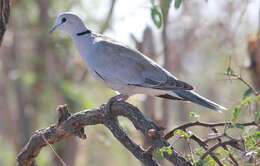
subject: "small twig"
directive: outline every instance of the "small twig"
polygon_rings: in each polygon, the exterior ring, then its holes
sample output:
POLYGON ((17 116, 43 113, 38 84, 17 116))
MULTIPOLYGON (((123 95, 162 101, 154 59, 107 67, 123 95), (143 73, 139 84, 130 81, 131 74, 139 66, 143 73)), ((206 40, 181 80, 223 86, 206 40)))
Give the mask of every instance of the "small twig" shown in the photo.
POLYGON ((253 90, 253 91, 256 96, 259 96, 259 94, 254 87, 251 86, 248 82, 243 79, 241 75, 237 78, 237 79, 241 81, 243 83, 249 88, 253 90))
POLYGON ((254 147, 258 146, 259 144, 260 146, 260 141, 256 142, 258 143, 255 143, 254 147))
MULTIPOLYGON (((191 139, 198 143, 206 152, 208 150, 208 146, 205 142, 195 135, 193 135, 189 138, 191 139)), ((219 166, 224 166, 216 156, 213 152, 208 153, 210 154, 210 155, 216 162, 219 166)))
POLYGON ((202 160, 208 155, 213 152, 213 151, 219 147, 229 145, 237 149, 239 147, 235 146, 236 143, 241 141, 241 139, 232 139, 234 140, 224 141, 226 142, 221 142, 217 144, 212 147, 205 153, 203 155, 201 158, 202 160))
MULTIPOLYGON (((231 153, 229 153, 229 156, 232 161, 235 165, 236 166, 238 166, 238 163, 235 159, 231 153)), ((227 137, 232 140, 233 138, 232 137, 227 135, 226 132, 226 128, 225 126, 223 136, 227 137)), ((228 147, 225 145, 222 146, 224 150, 229 151, 228 147)), ((212 130, 214 133, 218 133, 217 129, 216 128, 212 128, 212 130)), ((219 138, 216 139, 220 142, 218 143, 222 143, 222 140, 219 138)))
MULTIPOLYGON (((239 149, 239 148, 236 144, 235 146, 236 139, 224 133, 219 135, 218 135, 213 138, 210 138, 205 141, 204 141, 195 135, 193 135, 189 138, 196 142, 206 151, 204 155, 203 154, 203 159, 208 155, 209 155, 215 160, 218 165, 223 166, 223 165, 213 152, 215 149, 222 146, 225 150, 229 151, 229 150, 226 145, 229 145, 237 149, 239 149), (216 139, 220 142, 219 143, 209 149, 208 148, 207 142, 208 142, 215 139, 216 139), (224 136, 230 139, 230 141, 222 142, 220 138, 222 137, 224 136)), ((167 140, 173 136, 175 131, 180 130, 186 131, 186 129, 191 127, 198 126, 206 127, 211 129, 215 134, 219 134, 218 130, 214 127, 217 127, 222 126, 223 127, 231 125, 250 126, 257 126, 257 125, 254 121, 246 123, 242 123, 232 124, 231 122, 211 123, 205 123, 197 121, 198 122, 192 122, 184 124, 172 130, 165 135, 164 138, 167 140)), ((238 163, 232 155, 233 154, 229 154, 229 156, 232 161, 234 165, 238 166, 238 163)))
POLYGON ((189 150, 191 155, 192 161, 193 163, 194 161, 194 157, 193 152, 191 147, 190 142, 185 139, 188 145, 189 150))
POLYGON ((62 164, 64 166, 68 166, 65 162, 57 153, 54 149, 50 143, 49 145, 49 143, 46 139, 42 133, 40 133, 41 136, 46 143, 47 145, 48 143, 48 145, 55 155, 59 160, 62 164))
POLYGON ((214 137, 211 137, 204 141, 206 143, 211 142, 209 141, 217 140, 225 136, 226 135, 222 134, 214 137))
POLYGON ((199 146, 204 147, 206 150, 208 147, 208 145, 204 142, 206 141, 204 141, 200 138, 194 134, 195 135, 193 135, 189 138, 191 139, 196 142, 197 142, 199 146))
MULTIPOLYGON (((209 128, 215 127, 222 126, 232 125, 232 124, 231 122, 227 122, 213 123, 205 123, 197 121, 195 122, 190 122, 182 125, 172 130, 165 135, 164 138, 167 140, 174 136, 174 132, 178 130, 186 130, 188 128, 196 126, 208 127, 209 128)), ((252 122, 244 123, 238 123, 234 124, 233 125, 246 126, 257 126, 257 125, 253 120, 252 122)))
POLYGON ((243 78, 241 75, 241 72, 240 75, 236 75, 231 73, 225 73, 223 74, 229 77, 233 79, 231 80, 238 80, 242 82, 244 84, 250 89, 252 89, 252 90, 255 95, 255 96, 259 96, 260 95, 258 91, 245 80, 243 78))

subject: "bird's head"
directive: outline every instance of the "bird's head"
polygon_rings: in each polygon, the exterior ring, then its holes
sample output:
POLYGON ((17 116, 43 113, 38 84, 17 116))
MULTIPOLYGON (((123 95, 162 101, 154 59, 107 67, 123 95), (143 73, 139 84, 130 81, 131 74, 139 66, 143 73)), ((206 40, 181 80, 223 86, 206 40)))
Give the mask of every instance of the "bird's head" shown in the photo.
POLYGON ((57 17, 55 25, 53 26, 49 32, 50 33, 54 32, 57 29, 62 30, 66 32, 71 35, 77 33, 79 33, 83 31, 86 31, 87 29, 79 16, 73 13, 67 12, 63 13, 62 13, 57 17))

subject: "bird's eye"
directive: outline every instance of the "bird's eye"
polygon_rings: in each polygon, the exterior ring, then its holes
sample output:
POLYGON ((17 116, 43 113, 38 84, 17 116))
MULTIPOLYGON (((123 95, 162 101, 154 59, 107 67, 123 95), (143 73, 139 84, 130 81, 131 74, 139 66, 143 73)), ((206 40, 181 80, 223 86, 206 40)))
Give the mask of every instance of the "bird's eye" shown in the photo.
POLYGON ((67 20, 64 16, 61 21, 62 21, 62 23, 66 22, 67 20))

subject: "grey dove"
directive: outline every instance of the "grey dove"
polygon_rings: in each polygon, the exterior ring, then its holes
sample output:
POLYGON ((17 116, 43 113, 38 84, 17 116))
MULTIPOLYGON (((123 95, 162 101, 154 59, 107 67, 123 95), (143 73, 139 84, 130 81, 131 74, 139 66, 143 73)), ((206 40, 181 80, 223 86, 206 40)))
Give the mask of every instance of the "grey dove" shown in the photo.
POLYGON ((67 32, 71 37, 76 47, 84 61, 88 70, 95 79, 107 87, 120 93, 112 99, 124 101, 130 96, 137 94, 144 94, 175 100, 189 101, 216 111, 226 110, 227 109, 199 95, 193 91, 193 86, 189 85, 189 84, 179 80, 165 69, 141 53, 136 50, 132 49, 125 45, 101 34, 97 34, 90 31, 84 24, 80 17, 72 13, 66 12, 60 14, 56 20, 56 23, 50 31, 50 34, 57 29, 67 32))

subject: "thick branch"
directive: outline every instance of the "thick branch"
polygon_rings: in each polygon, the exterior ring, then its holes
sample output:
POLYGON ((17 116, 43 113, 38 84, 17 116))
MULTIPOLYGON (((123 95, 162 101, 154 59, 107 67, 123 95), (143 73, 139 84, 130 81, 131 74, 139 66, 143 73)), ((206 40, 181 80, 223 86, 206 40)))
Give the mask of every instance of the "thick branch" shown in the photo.
MULTIPOLYGON (((83 139, 87 138, 84 133, 83 127, 88 125, 92 125, 101 124, 105 125, 121 143, 123 145, 139 160, 145 165, 153 166, 157 166, 158 164, 150 153, 146 153, 141 147, 134 142, 120 126, 117 117, 119 116, 123 116, 129 119, 137 129, 141 131, 149 141, 153 144, 154 148, 160 148, 164 146, 170 146, 165 140, 159 133, 158 131, 162 130, 162 128, 157 126, 152 122, 146 119, 140 111, 135 107, 127 103, 121 102, 117 102, 113 104, 110 112, 105 111, 104 107, 79 112, 71 116, 68 112, 67 106, 62 106, 58 107, 59 115, 59 122, 57 125, 53 125, 48 128, 37 131, 30 139, 26 146, 22 149, 17 158, 18 164, 20 166, 31 166, 35 164, 35 159, 39 153, 42 147, 47 146, 47 142, 42 139, 43 135, 49 143, 53 144, 62 140, 71 135, 75 135, 83 139), (152 129, 156 131, 152 139, 149 135, 149 131, 152 129)), ((171 162, 176 165, 192 165, 180 156, 173 149, 173 155, 165 155, 165 158, 171 162)))
POLYGON ((7 24, 9 19, 10 13, 10 1, 8 0, 4 0, 0 1, 0 47, 1 45, 4 34, 5 33, 7 24))

